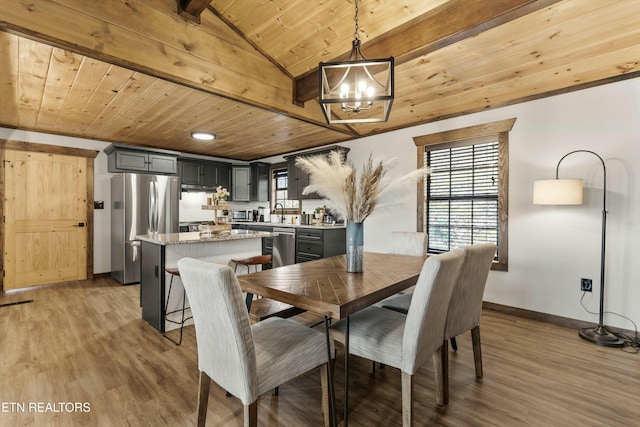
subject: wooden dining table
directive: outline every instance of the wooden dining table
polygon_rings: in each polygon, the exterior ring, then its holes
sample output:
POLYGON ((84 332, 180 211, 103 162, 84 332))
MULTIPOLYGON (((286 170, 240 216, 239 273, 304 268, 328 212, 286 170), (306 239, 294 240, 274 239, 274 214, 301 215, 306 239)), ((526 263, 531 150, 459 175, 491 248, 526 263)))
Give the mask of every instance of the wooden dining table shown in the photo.
MULTIPOLYGON (((348 425, 349 316, 365 308, 416 284, 420 272, 427 257, 364 252, 363 273, 347 273, 346 256, 342 255, 266 270, 238 277, 241 289, 247 293, 247 305, 249 309, 254 294, 273 299, 324 316, 328 358, 331 361, 329 326, 331 320, 346 319, 345 340, 344 426, 348 425)), ((329 369, 329 379, 332 419, 332 424, 336 425, 335 397, 332 373, 329 369)))

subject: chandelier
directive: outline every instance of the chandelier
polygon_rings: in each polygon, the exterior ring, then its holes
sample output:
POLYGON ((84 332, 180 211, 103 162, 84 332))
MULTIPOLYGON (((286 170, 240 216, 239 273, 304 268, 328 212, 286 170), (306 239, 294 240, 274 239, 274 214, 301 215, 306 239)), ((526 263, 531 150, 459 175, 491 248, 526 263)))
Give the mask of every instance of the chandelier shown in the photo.
POLYGON ((327 124, 369 123, 382 122, 387 122, 394 97, 394 61, 393 57, 381 59, 366 59, 360 49, 360 41, 358 33, 358 0, 355 0, 355 29, 351 52, 347 60, 340 62, 319 63, 319 99, 327 124))

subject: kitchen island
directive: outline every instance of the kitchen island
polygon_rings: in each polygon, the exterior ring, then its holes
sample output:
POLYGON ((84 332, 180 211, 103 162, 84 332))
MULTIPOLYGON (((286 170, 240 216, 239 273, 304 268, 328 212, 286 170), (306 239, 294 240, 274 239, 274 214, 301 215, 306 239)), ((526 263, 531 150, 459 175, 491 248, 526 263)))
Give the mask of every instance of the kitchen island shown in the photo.
POLYGON ((175 268, 178 260, 185 257, 197 258, 209 262, 227 265, 232 258, 244 258, 260 254, 262 250, 262 238, 275 236, 275 233, 244 230, 232 230, 228 232, 202 235, 198 232, 192 232, 135 236, 141 243, 140 303, 142 310, 142 318, 161 333, 180 326, 165 321, 165 304, 168 312, 182 308, 182 300, 183 288, 180 280, 174 279, 172 286, 171 299, 167 301, 168 284, 172 277, 165 272, 166 268, 175 268))

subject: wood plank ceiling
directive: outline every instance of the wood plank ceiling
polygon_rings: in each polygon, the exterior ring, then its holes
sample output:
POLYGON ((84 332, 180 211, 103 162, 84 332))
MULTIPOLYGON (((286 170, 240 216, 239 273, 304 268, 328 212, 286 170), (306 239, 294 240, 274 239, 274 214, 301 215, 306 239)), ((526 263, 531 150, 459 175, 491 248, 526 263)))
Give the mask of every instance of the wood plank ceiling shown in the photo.
POLYGON ((324 122, 317 99, 317 63, 347 56, 353 37, 353 0, 259 0, 112 0, 108 3, 80 0, 2 0, 0 16, 0 126, 174 150, 246 161, 296 151, 502 106, 640 75, 640 1, 624 0, 359 0, 359 27, 363 53, 369 58, 395 56, 395 103, 388 123, 330 126, 324 122), (216 132, 218 139, 212 142, 193 141, 188 134, 195 130, 216 132))

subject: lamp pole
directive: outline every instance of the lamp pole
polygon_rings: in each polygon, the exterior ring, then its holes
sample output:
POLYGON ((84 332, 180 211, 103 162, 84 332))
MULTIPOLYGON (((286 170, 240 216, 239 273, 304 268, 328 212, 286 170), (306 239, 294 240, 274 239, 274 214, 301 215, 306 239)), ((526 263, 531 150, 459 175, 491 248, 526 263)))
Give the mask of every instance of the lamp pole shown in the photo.
POLYGON ((599 308, 599 320, 596 328, 587 328, 580 330, 579 335, 582 339, 598 345, 610 347, 624 347, 624 342, 612 334, 607 331, 604 325, 604 304, 605 282, 605 260, 606 238, 606 218, 607 214, 606 207, 606 168, 605 163, 601 156, 594 152, 589 150, 575 150, 564 155, 559 161, 556 168, 556 179, 558 179, 558 173, 561 162, 568 156, 575 153, 590 153, 597 157, 601 162, 603 169, 603 199, 602 220, 601 243, 600 295, 599 308))

